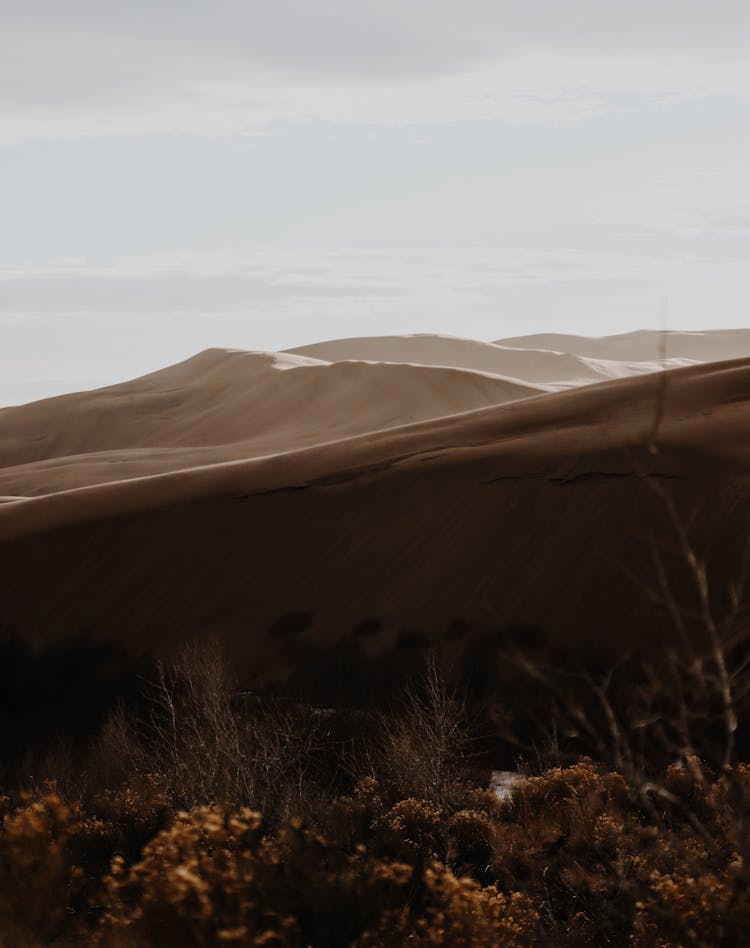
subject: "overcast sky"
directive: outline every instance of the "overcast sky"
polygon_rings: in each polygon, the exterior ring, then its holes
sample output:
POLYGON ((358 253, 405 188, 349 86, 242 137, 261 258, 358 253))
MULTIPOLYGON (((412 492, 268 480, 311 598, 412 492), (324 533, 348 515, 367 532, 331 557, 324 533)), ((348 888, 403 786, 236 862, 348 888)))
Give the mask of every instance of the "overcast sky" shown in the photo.
POLYGON ((341 336, 433 331, 486 339, 547 330, 598 335, 657 325, 664 297, 671 328, 750 327, 750 3, 713 0, 260 0, 0 0, 0 405, 115 381, 165 365, 212 345, 273 350, 341 336))

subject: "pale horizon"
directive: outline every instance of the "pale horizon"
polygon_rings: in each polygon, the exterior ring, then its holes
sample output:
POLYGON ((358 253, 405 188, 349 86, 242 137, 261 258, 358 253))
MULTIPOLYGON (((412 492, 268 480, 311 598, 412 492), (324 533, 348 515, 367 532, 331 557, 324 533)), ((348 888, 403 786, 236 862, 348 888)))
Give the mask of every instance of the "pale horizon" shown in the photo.
POLYGON ((0 193, 5 226, 0 233, 0 405, 117 382, 180 360, 211 346, 273 351, 343 337, 432 332, 486 340, 543 332, 606 335, 659 326, 665 297, 669 329, 701 330, 750 326, 750 174, 750 68, 743 44, 750 13, 742 3, 572 4, 469 3, 265 2, 101 6, 41 1, 4 10, 5 49, 0 64, 0 193))

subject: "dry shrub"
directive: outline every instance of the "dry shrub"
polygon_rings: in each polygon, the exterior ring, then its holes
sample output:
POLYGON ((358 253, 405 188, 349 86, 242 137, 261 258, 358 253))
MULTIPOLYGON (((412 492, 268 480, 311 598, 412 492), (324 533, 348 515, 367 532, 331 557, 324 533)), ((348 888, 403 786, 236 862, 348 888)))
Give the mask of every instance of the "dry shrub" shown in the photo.
POLYGON ((157 778, 137 781, 94 800, 88 809, 79 802, 66 803, 52 783, 40 794, 23 796, 14 807, 5 799, 0 838, 0 923, 6 940, 2 944, 24 944, 34 937, 46 942, 54 938, 81 938, 81 931, 98 918, 103 879, 116 853, 127 853, 133 859, 170 816, 168 800, 159 791, 157 778))
POLYGON ((348 849, 352 849, 359 844, 369 844, 378 820, 385 809, 378 782, 373 777, 367 777, 358 782, 351 795, 344 795, 333 801, 329 807, 321 813, 322 820, 331 838, 348 849))
POLYGON ((155 768, 155 764, 138 732, 136 714, 122 703, 118 703, 105 718, 99 730, 95 735, 88 756, 89 784, 93 785, 92 792, 105 790, 133 780, 134 775, 153 772, 155 768))
POLYGON ((638 902, 633 937, 633 944, 660 948, 687 944, 711 947, 718 945, 745 945, 750 931, 750 905, 745 867, 739 858, 734 858, 721 872, 706 872, 699 874, 663 874, 655 869, 651 875, 648 895, 638 902))
POLYGON ((620 775, 602 772, 588 760, 568 769, 556 769, 519 785, 496 833, 498 878, 541 897, 542 914, 552 942, 565 944, 712 945, 745 943, 738 933, 748 931, 748 874, 740 850, 747 847, 748 822, 746 773, 729 771, 717 780, 699 760, 687 760, 669 767, 662 782, 630 787, 620 775))
POLYGON ((69 851, 71 828, 78 815, 51 789, 41 799, 28 800, 18 809, 5 813, 2 823, 2 845, 0 849, 0 919, 5 930, 15 927, 38 939, 51 939, 61 929, 73 889, 79 884, 81 872, 72 862, 69 851))
POLYGON ((374 826, 375 834, 375 845, 379 851, 411 865, 423 865, 427 861, 443 855, 446 849, 445 830, 445 816, 443 810, 431 802, 409 798, 396 804, 379 818, 374 826))
POLYGON ((503 840, 507 853, 519 852, 527 856, 537 850, 542 852, 565 845, 569 849, 589 847, 594 836, 594 829, 601 817, 609 812, 619 813, 629 802, 628 785, 619 774, 604 773, 587 759, 569 768, 554 768, 539 776, 526 779, 515 790, 510 802, 506 804, 503 831, 503 840))
POLYGON ((493 858, 497 819, 502 806, 493 794, 479 790, 467 790, 456 803, 457 808, 441 807, 433 802, 411 798, 398 801, 389 807, 384 802, 379 784, 372 778, 366 778, 357 784, 352 794, 340 798, 328 808, 326 823, 331 840, 352 849, 358 842, 367 845, 380 854, 403 860, 411 865, 426 865, 436 858, 447 858, 452 868, 487 880, 486 868, 493 858))
MULTIPOLYGON (((242 736, 245 778, 252 805, 263 812, 264 818, 278 822, 292 818, 315 819, 331 798, 325 775, 326 728, 324 720, 309 709, 267 699, 237 716, 239 732, 242 736)), ((229 797, 233 803, 237 797, 229 797)))
POLYGON ((102 942, 109 944, 138 945, 209 945, 223 942, 248 943, 249 938, 269 933, 268 944, 293 944, 294 920, 279 915, 267 891, 269 871, 274 869, 274 852, 263 845, 260 816, 249 809, 230 815, 217 807, 204 806, 178 815, 172 825, 158 834, 147 844, 139 861, 129 867, 121 857, 114 860, 111 874, 106 881, 107 895, 102 942))
POLYGON ((410 943, 425 946, 453 946, 457 948, 483 948, 490 945, 503 945, 512 948, 535 944, 539 931, 539 917, 531 899, 521 893, 502 894, 495 886, 482 887, 472 879, 458 878, 445 866, 435 866, 426 873, 427 896, 424 914, 417 922, 410 943))
POLYGON ((173 812, 168 781, 163 775, 136 773, 125 783, 114 789, 107 789, 92 800, 90 810, 96 818, 109 827, 113 843, 109 859, 115 851, 134 859, 150 839, 170 822, 173 812))
POLYGON ((742 945, 750 926, 750 879, 747 869, 749 772, 745 766, 712 777, 702 762, 685 760, 668 768, 661 783, 635 787, 585 760, 569 768, 552 770, 518 785, 511 800, 502 804, 481 791, 466 792, 460 806, 411 797, 391 803, 373 779, 363 780, 350 794, 323 808, 316 824, 266 822, 254 809, 213 804, 173 814, 166 778, 136 776, 132 782, 84 803, 66 803, 51 786, 43 794, 16 801, 0 800, 0 945, 95 943, 114 948, 206 948, 213 945, 344 946, 623 945, 742 945))
POLYGON ((481 946, 497 943, 513 945, 530 944, 539 922, 530 900, 519 894, 507 894, 455 876, 449 868, 431 858, 424 868, 414 862, 434 852, 440 813, 432 805, 410 800, 386 814, 382 826, 388 848, 404 853, 405 860, 370 851, 361 843, 349 853, 328 844, 321 836, 292 822, 274 836, 266 835, 259 815, 249 810, 230 811, 217 807, 201 807, 180 815, 147 845, 140 860, 130 867, 118 858, 107 882, 107 911, 99 940, 105 945, 206 946, 220 944, 291 946, 318 945, 368 945, 481 946))
POLYGON ((520 893, 503 894, 494 886, 482 887, 472 879, 456 877, 447 866, 436 862, 426 870, 421 880, 419 900, 415 903, 383 914, 376 929, 366 931, 353 944, 361 948, 398 948, 407 944, 424 948, 484 948, 488 946, 501 945, 516 948, 541 944, 538 914, 529 898, 520 893))
POLYGON ((395 711, 381 717, 381 735, 376 757, 376 768, 382 779, 399 793, 445 802, 463 773, 471 741, 472 727, 465 697, 451 685, 444 669, 434 655, 427 659, 423 674, 407 686, 401 704, 395 711))
POLYGON ((450 861, 467 872, 480 871, 483 879, 486 875, 486 870, 493 861, 496 843, 496 830, 492 818, 485 813, 477 810, 464 809, 453 814, 448 821, 447 830, 449 845, 448 853, 450 861))
POLYGON ((25 797, 0 797, 0 945, 97 944, 113 948, 207 948, 215 945, 342 946, 627 945, 743 945, 750 922, 750 765, 718 766, 687 752, 661 773, 628 765, 621 775, 585 759, 523 780, 507 802, 467 784, 461 758, 468 748, 465 710, 432 663, 394 719, 384 718, 377 780, 370 776, 353 786, 338 772, 346 793, 335 798, 335 784, 326 785, 332 744, 319 752, 325 717, 286 702, 231 701, 231 679, 219 654, 191 649, 172 666, 162 668, 141 733, 123 711, 117 711, 96 741, 92 760, 101 762, 102 787, 93 778, 61 792, 53 783, 25 797))
POLYGON ((579 811, 595 800, 602 802, 613 801, 621 805, 627 804, 629 795, 627 782, 617 773, 605 773, 589 760, 585 759, 574 765, 566 768, 552 768, 539 776, 526 778, 515 790, 512 797, 514 809, 537 812, 541 809, 552 810, 556 813, 579 811))
POLYGON ((319 835, 294 823, 284 826, 277 836, 265 836, 259 814, 246 810, 233 812, 217 807, 203 807, 179 814, 172 826, 158 835, 145 849, 141 861, 129 867, 118 859, 107 882, 108 908, 100 941, 108 945, 205 946, 219 944, 298 946, 310 944, 351 945, 361 932, 379 927, 382 920, 398 914, 412 877, 411 867, 367 858, 363 848, 350 855, 331 849, 319 835))
POLYGON ((308 817, 325 793, 320 787, 323 722, 307 708, 275 700, 241 700, 235 678, 218 641, 209 639, 189 642, 169 661, 158 664, 156 678, 148 689, 148 711, 140 740, 117 715, 107 723, 101 740, 111 751, 120 748, 131 755, 134 768, 159 772, 167 778, 175 805, 185 809, 198 805, 216 803, 250 806, 263 812, 266 819, 279 821, 296 816, 308 817))
POLYGON ((253 797, 252 772, 246 765, 247 747, 239 718, 231 702, 237 686, 217 640, 189 641, 169 663, 159 662, 156 681, 152 683, 150 694, 150 749, 155 768, 170 777, 173 793, 180 805, 188 807, 200 803, 219 801, 243 801, 253 797))

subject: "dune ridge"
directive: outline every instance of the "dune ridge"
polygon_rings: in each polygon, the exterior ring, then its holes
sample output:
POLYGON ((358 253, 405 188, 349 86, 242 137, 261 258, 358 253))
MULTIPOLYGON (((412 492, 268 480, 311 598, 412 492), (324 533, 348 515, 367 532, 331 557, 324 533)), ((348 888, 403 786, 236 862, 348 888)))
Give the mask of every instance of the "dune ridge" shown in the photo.
MULTIPOLYGON (((621 337, 593 341, 596 358, 544 348, 526 348, 526 339, 509 346, 438 335, 422 335, 336 340, 281 353, 213 349, 130 382, 0 410, 0 495, 32 496, 104 482, 298 450, 307 447, 575 387, 696 363, 688 358, 641 362, 610 358, 613 354, 638 355, 652 334, 637 334, 641 349, 624 351, 621 337)), ((540 342, 581 349, 581 338, 538 337, 540 342)), ((719 333, 710 350, 727 346, 727 334, 719 333)), ((689 334, 695 349, 695 337, 712 340, 715 334, 689 334)))
POLYGON ((448 366, 459 367, 516 378, 526 383, 541 384, 552 390, 557 390, 655 371, 661 368, 677 368, 696 360, 670 359, 663 366, 656 357, 642 361, 605 356, 606 347, 599 347, 594 358, 584 357, 575 352, 542 344, 545 340, 540 337, 539 344, 506 345, 502 342, 482 342, 456 337, 432 334, 352 338, 314 344, 289 350, 291 354, 324 359, 331 362, 353 359, 387 362, 406 362, 417 365, 448 366))
POLYGON ((500 339, 495 344, 502 347, 528 349, 548 349, 574 355, 581 358, 631 362, 658 362, 665 350, 668 359, 687 360, 701 362, 721 361, 750 356, 750 329, 729 329, 691 332, 677 331, 643 330, 600 337, 589 337, 560 333, 544 333, 500 339))
POLYGON ((0 493, 36 494, 93 483, 242 458, 293 451, 311 445, 541 394, 545 389, 516 381, 462 369, 347 362, 334 364, 297 356, 229 350, 208 350, 184 362, 133 381, 95 391, 63 396, 0 411, 0 493))

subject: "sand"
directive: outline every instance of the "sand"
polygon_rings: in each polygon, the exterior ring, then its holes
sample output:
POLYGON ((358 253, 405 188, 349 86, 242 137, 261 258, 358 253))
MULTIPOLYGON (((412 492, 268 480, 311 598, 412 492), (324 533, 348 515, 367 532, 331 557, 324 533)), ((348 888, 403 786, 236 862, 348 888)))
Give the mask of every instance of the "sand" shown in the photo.
MULTIPOLYGON (((227 462, 297 451, 303 448, 532 397, 549 392, 654 371, 660 363, 592 359, 541 349, 518 349, 445 336, 425 335, 339 340, 288 353, 274 353, 211 349, 183 362, 123 384, 0 410, 0 495, 30 497, 97 484, 227 462)), ((598 355, 611 353, 599 344, 598 355)))
MULTIPOLYGON (((648 345, 642 345, 643 355, 616 344, 619 337, 609 337, 603 340, 591 340, 591 358, 576 351, 585 347, 583 338, 543 336, 488 343, 441 335, 418 335, 347 339, 321 343, 291 350, 295 354, 333 361, 356 359, 386 362, 407 362, 420 365, 451 366, 493 373, 544 386, 552 391, 666 369, 677 368, 714 359, 674 357, 660 360, 658 352, 651 353, 648 345), (567 339, 571 339, 570 348, 565 348, 567 339)), ((748 354, 750 356, 750 333, 748 333, 748 354)))
POLYGON ((545 388, 483 373, 449 368, 348 362, 333 364, 298 356, 216 349, 129 383, 0 410, 0 493, 33 495, 126 478, 233 460, 299 450, 303 447, 542 394, 545 388))
POLYGON ((750 329, 732 329, 701 332, 686 332, 645 330, 596 338, 552 333, 531 335, 498 340, 498 346, 531 349, 547 349, 557 351, 582 358, 637 362, 660 361, 665 347, 668 358, 701 362, 708 362, 734 359, 740 357, 750 357, 750 329))
MULTIPOLYGON (((128 649, 166 650, 193 633, 217 632, 228 643, 243 677, 328 689, 386 674, 390 662, 411 660, 441 640, 528 629, 572 650, 617 652, 639 637, 665 633, 643 591, 649 580, 653 543, 671 543, 659 490, 668 491, 683 512, 697 510, 695 543, 725 578, 738 560, 744 532, 736 528, 750 512, 750 359, 691 365, 662 375, 642 374, 550 393, 472 370, 423 366, 295 361, 274 369, 272 355, 212 352, 125 386, 9 410, 0 417, 0 439, 9 458, 26 460, 1 474, 16 485, 0 505, 0 610, 7 624, 45 642, 70 639, 84 630, 128 649), (78 467, 73 489, 46 489, 45 495, 14 502, 9 494, 31 494, 49 475, 51 464, 65 487, 64 466, 78 467), (130 453, 125 478, 104 477, 101 453, 130 453), (301 388, 269 396, 269 371, 274 383, 290 379, 301 388), (232 373, 257 385, 263 396, 248 397, 232 373), (181 467, 158 470, 173 451, 181 467), (246 453, 255 436, 266 454, 246 453), (331 386, 307 386, 307 377, 331 381, 331 386), (479 397, 493 400, 469 410, 479 397)), ((530 359, 526 349, 516 364, 516 380, 530 359)))

